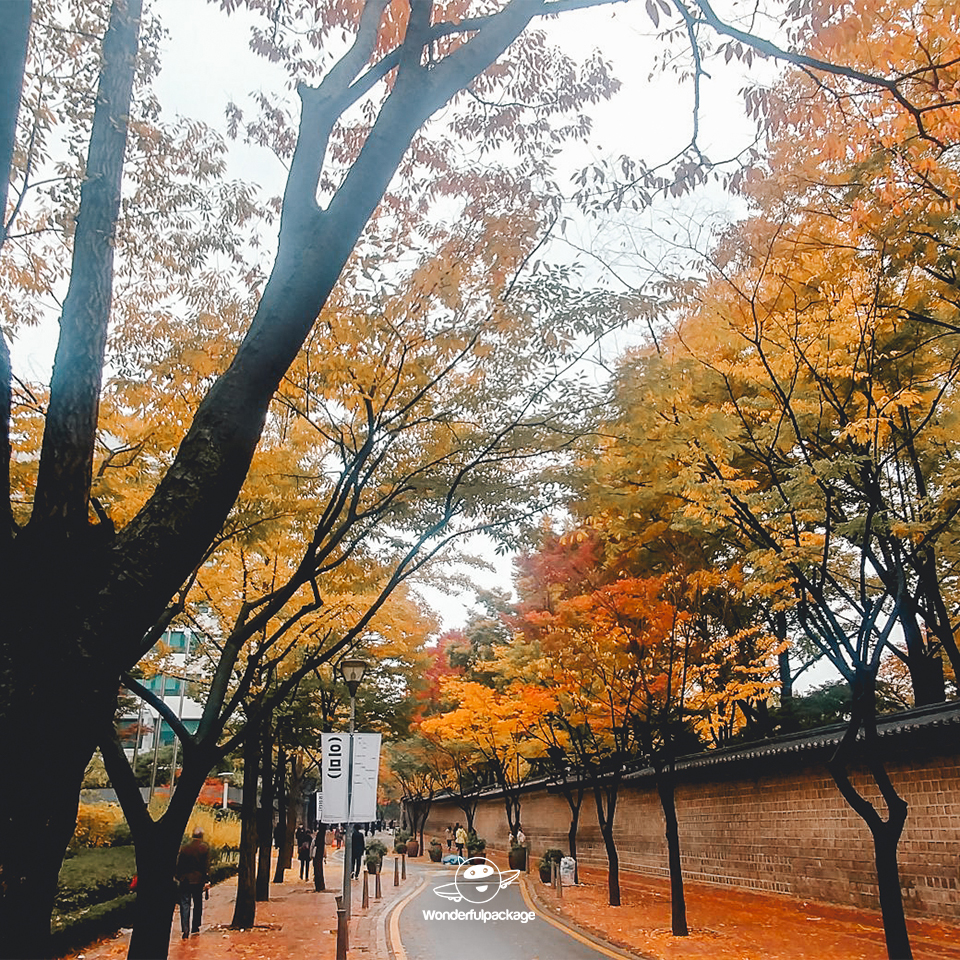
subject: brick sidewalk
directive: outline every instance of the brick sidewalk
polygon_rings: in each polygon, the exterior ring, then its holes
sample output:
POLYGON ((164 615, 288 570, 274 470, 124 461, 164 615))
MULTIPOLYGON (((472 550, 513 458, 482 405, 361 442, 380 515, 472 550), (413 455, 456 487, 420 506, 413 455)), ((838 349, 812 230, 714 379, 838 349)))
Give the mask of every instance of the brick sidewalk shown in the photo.
MULTIPOLYGON (((534 897, 552 915, 562 914, 577 926, 625 949, 656 960, 886 960, 882 921, 877 912, 788 897, 686 881, 685 887, 690 936, 676 939, 670 933, 670 893, 668 880, 621 872, 622 907, 608 906, 605 869, 581 866, 581 887, 565 889, 562 901, 532 873, 527 878, 534 897)), ((915 960, 960 960, 960 926, 935 921, 910 918, 908 922, 915 960)))
MULTIPOLYGON (((257 904, 256 926, 249 930, 229 930, 236 893, 236 877, 212 887, 209 900, 205 902, 201 934, 186 940, 181 939, 178 911, 174 911, 168 960, 236 960, 243 957, 252 960, 334 960, 336 952, 336 897, 341 892, 342 852, 330 849, 325 868, 326 892, 315 892, 312 877, 309 881, 299 880, 299 863, 295 859, 282 884, 271 884, 269 901, 257 904)), ((408 879, 395 888, 393 857, 391 852, 385 860, 381 883, 382 900, 376 902, 374 878, 369 876, 370 907, 366 911, 361 908, 362 878, 352 881, 352 917, 350 923, 350 957, 388 960, 382 921, 384 915, 395 902, 415 888, 418 866, 413 861, 408 879)), ((127 952, 131 932, 125 929, 118 937, 100 942, 69 955, 69 960, 122 960, 127 952)), ((392 837, 380 837, 385 842, 392 848, 392 837)))

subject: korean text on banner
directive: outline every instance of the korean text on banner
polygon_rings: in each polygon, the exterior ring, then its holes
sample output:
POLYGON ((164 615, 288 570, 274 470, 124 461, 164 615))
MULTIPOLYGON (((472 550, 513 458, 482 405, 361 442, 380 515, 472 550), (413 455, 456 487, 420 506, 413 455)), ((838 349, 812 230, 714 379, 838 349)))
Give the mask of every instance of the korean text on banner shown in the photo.
POLYGON ((347 783, 349 764, 349 733, 322 733, 321 738, 322 762, 322 808, 326 822, 356 821, 375 820, 381 734, 375 733, 354 734, 353 778, 351 794, 351 810, 347 809, 347 783))

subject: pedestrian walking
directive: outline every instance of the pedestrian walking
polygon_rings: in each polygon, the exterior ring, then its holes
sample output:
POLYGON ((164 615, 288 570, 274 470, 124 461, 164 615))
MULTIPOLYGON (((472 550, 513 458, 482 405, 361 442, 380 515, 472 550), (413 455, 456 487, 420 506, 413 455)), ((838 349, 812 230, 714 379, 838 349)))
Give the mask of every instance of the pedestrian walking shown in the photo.
POLYGON ((187 940, 191 934, 198 935, 202 921, 203 894, 209 889, 209 869, 210 849, 208 844, 203 841, 203 830, 198 828, 193 831, 192 840, 181 847, 178 855, 175 872, 177 882, 182 938, 187 940), (191 925, 191 906, 193 907, 192 926, 191 925))
POLYGON ((309 871, 311 855, 311 838, 309 832, 304 831, 298 847, 298 857, 300 864, 300 880, 309 880, 309 871))
POLYGON ((355 878, 359 876, 365 850, 365 841, 364 836, 360 829, 359 825, 354 825, 351 841, 352 874, 355 878))
POLYGON ((457 848, 457 852, 460 857, 463 857, 464 853, 464 848, 467 842, 467 832, 458 822, 455 826, 454 831, 454 841, 457 848))
POLYGON ((446 846, 448 852, 451 851, 452 845, 452 827, 448 824, 445 830, 445 834, 446 846))

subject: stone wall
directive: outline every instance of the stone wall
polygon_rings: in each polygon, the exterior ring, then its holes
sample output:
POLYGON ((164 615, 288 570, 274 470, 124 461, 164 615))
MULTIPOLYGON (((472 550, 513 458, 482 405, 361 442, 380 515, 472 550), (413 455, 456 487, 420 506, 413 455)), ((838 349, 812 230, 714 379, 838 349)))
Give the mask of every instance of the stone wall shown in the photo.
MULTIPOLYGON (((676 798, 685 878, 878 910, 872 843, 868 828, 843 799, 825 767, 826 747, 773 756, 742 755, 680 770, 676 798)), ((911 915, 960 921, 960 762, 952 745, 958 736, 955 726, 945 735, 905 738, 888 752, 887 770, 897 790, 909 805, 907 823, 898 849, 906 911, 911 915)), ((650 876, 667 877, 663 814, 650 776, 641 774, 622 786, 614 825, 622 868, 650 876)), ((521 822, 536 860, 548 846, 566 850, 571 811, 562 795, 539 787, 524 793, 521 822)), ((593 865, 607 864, 591 792, 584 797, 577 843, 580 862, 593 865)), ((506 818, 501 798, 491 794, 480 803, 474 822, 490 850, 504 851, 507 844, 506 818)), ((466 821, 460 809, 448 801, 434 801, 424 837, 442 836, 445 825, 466 821)), ((853 779, 867 797, 880 799, 862 770, 853 779)))

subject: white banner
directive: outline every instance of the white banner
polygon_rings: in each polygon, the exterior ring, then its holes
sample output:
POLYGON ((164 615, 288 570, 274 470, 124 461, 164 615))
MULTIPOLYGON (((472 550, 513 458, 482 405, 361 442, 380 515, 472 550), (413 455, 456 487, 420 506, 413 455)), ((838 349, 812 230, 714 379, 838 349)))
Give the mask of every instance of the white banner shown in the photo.
POLYGON ((380 733, 365 733, 353 734, 353 773, 351 795, 351 810, 347 809, 350 734, 346 733, 321 733, 322 766, 322 802, 323 817, 325 823, 348 822, 361 822, 375 819, 381 737, 380 733))

